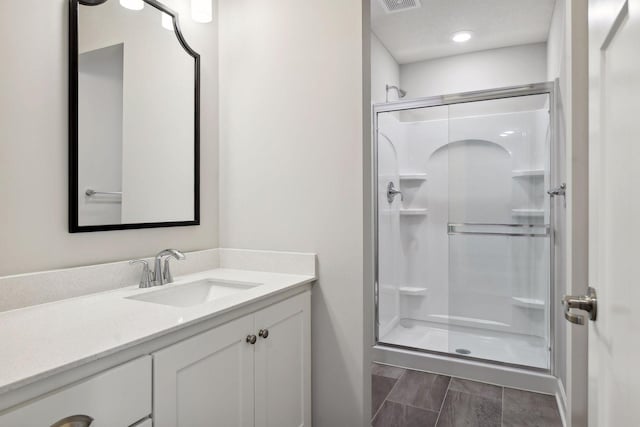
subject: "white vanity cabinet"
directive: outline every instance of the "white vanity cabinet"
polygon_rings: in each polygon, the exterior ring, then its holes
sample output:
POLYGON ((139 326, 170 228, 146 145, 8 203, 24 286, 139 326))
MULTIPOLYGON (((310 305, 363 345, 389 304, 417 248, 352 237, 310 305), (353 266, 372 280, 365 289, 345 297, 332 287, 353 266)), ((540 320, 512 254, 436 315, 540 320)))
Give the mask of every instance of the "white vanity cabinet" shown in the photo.
POLYGON ((211 425, 229 427, 295 427, 311 425, 310 330, 310 291, 300 294, 154 353, 154 427, 197 426, 211 425))
POLYGON ((151 385, 152 365, 150 356, 145 356, 125 364, 101 373, 18 407, 0 415, 0 427, 49 427, 68 417, 83 416, 92 420, 91 427, 137 426, 145 425, 143 420, 151 415, 151 385))

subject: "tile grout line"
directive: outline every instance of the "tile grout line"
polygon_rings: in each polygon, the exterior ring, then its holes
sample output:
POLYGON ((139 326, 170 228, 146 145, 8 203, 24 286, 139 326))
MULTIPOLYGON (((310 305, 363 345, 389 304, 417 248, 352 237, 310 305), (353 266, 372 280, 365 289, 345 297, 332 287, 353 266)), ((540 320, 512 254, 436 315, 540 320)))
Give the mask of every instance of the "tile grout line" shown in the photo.
POLYGON ((504 404, 504 393, 505 387, 502 387, 501 404, 501 410, 500 425, 501 427, 503 426, 503 422, 504 404))
MULTIPOLYGON (((449 390, 459 393, 466 394, 471 396, 478 397, 489 400, 501 400, 502 396, 497 398, 489 397, 487 397, 481 394, 465 390, 454 390, 450 389, 450 384, 447 390, 447 394, 449 390)), ((466 381, 470 381, 472 380, 467 380, 456 377, 451 377, 451 379, 457 378, 466 381)), ((501 386, 496 386, 500 388, 501 390, 501 394, 503 394, 503 389, 505 389, 501 386)), ((494 386, 496 385, 493 385, 495 384, 483 383, 482 384, 494 386)))
POLYGON ((406 374, 407 370, 403 368, 404 372, 397 378, 394 384, 387 394, 386 395, 379 407, 376 411, 371 418, 372 422, 379 413, 382 408, 387 400, 388 397, 395 388, 400 381, 401 378, 406 374))
POLYGON ((448 381, 447 389, 444 396, 439 410, 438 413, 434 427, 437 427, 441 414, 445 402, 447 397, 450 390, 451 381, 453 377, 449 377, 449 383, 448 381))
POLYGON ((401 403, 392 401, 389 401, 389 402, 398 404, 415 409, 418 409, 426 412, 439 413, 439 411, 428 409, 410 404, 401 403))

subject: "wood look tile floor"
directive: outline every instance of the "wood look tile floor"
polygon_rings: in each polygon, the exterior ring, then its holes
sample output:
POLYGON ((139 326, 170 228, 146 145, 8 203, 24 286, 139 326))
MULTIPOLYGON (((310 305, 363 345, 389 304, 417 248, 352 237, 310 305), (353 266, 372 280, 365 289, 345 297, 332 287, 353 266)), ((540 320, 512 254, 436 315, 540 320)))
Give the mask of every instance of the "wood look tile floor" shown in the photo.
POLYGON ((501 427, 563 427, 554 396, 513 389, 430 373, 377 364, 372 365, 372 427, 379 427, 501 427))

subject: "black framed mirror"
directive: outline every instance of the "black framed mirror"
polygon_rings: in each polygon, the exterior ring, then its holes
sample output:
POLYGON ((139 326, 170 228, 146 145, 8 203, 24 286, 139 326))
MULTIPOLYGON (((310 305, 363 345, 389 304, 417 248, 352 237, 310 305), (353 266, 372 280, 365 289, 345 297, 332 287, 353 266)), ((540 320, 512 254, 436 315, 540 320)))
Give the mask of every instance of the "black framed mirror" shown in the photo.
POLYGON ((200 225, 200 56, 187 43, 181 32, 177 13, 156 0, 69 0, 69 229, 70 233, 162 227, 200 225))

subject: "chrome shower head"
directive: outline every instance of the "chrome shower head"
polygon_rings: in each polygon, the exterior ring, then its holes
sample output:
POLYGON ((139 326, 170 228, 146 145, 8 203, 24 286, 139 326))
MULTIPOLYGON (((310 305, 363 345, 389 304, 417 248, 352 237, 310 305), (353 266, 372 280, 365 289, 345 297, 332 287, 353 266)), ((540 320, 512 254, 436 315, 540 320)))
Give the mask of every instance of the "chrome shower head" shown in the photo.
POLYGON ((397 92, 398 98, 403 98, 406 96, 407 92, 404 90, 403 90, 397 86, 391 86, 387 84, 386 87, 387 102, 388 102, 388 98, 389 90, 396 90, 397 92))

